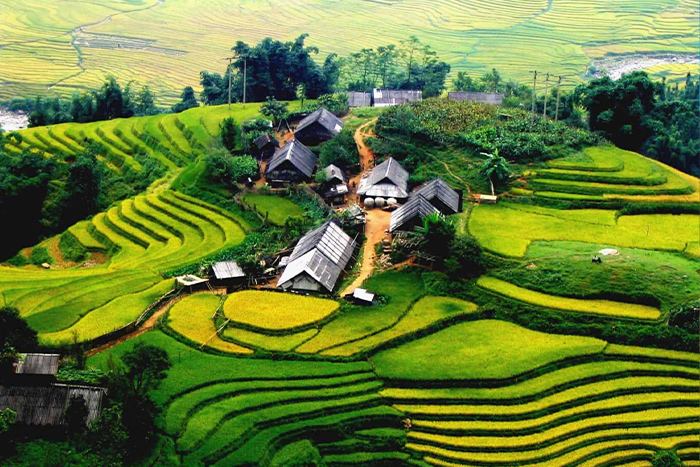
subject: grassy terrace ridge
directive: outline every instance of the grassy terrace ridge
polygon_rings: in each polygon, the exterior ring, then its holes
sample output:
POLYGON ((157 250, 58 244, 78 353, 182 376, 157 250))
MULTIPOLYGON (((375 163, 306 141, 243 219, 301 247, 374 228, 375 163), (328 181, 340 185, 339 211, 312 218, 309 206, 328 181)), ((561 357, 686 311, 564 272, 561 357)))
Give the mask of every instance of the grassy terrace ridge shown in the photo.
POLYGON ((658 309, 650 306, 604 300, 577 299, 554 296, 526 289, 492 277, 483 276, 476 282, 480 287, 491 292, 516 300, 543 307, 571 311, 646 320, 657 320, 661 315, 658 309))
POLYGON ((77 332, 80 340, 89 340, 123 326, 132 321, 155 300, 174 286, 174 280, 165 281, 160 274, 241 242, 246 234, 233 215, 223 215, 216 209, 184 195, 164 191, 159 194, 142 195, 125 201, 88 221, 84 221, 68 230, 89 250, 108 251, 113 254, 105 264, 84 268, 77 267, 44 271, 31 265, 20 268, 0 266, 0 288, 8 305, 16 306, 34 328, 39 330, 41 341, 52 344, 69 341, 73 332, 77 332))
POLYGON ((648 202, 675 202, 696 204, 700 202, 700 183, 697 178, 682 173, 664 164, 632 152, 609 145, 585 148, 575 155, 551 161, 547 164, 548 168, 535 169, 526 173, 529 178, 525 188, 533 192, 535 196, 564 200, 616 200, 648 202))

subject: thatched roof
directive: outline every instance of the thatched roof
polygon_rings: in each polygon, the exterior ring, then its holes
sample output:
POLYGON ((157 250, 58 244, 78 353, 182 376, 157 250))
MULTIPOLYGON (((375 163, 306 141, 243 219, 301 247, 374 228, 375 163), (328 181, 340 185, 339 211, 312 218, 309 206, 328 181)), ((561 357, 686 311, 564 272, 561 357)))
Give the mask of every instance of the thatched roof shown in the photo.
POLYGON ((443 212, 443 214, 453 214, 459 212, 459 205, 460 195, 448 185, 445 181, 440 178, 437 178, 432 181, 424 185, 412 193, 410 197, 422 196, 435 205, 437 199, 451 212, 443 212))
POLYGON ((0 386, 0 410, 8 408, 17 413, 16 423, 31 425, 49 425, 53 426, 63 424, 65 411, 69 404, 70 400, 73 396, 82 396, 85 400, 88 411, 88 423, 94 422, 100 414, 102 407, 102 402, 106 392, 106 388, 61 384, 55 384, 48 386, 0 386))
POLYGON ((396 210, 392 212, 390 220, 390 233, 399 230, 435 212, 440 212, 427 199, 420 195, 419 195, 412 198, 405 204, 400 207, 396 210))
POLYGON ((266 174, 272 172, 287 160, 303 174, 310 178, 313 174, 317 159, 317 156, 309 149, 300 142, 296 140, 292 140, 276 151, 271 158, 266 170, 266 174))
POLYGON ((318 123, 327 130, 334 135, 340 132, 344 126, 344 123, 332 113, 324 107, 321 107, 300 121, 295 130, 295 134, 314 123, 318 123))
POLYGON ((285 284, 292 281, 298 274, 306 273, 328 290, 332 291, 338 278, 351 258, 355 245, 354 240, 348 235, 333 221, 328 221, 321 226, 309 232, 299 240, 291 255, 289 263, 278 281, 278 285, 284 288, 285 284))

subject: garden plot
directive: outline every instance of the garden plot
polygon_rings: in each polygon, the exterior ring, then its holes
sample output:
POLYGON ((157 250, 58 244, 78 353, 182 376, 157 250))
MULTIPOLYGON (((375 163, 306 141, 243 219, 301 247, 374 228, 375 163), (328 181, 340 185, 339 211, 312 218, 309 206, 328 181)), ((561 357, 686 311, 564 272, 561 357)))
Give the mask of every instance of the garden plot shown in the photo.
POLYGON ((291 201, 283 197, 258 194, 251 193, 243 196, 243 200, 262 216, 273 224, 279 226, 283 226, 288 218, 295 216, 304 216, 304 211, 302 208, 291 201))

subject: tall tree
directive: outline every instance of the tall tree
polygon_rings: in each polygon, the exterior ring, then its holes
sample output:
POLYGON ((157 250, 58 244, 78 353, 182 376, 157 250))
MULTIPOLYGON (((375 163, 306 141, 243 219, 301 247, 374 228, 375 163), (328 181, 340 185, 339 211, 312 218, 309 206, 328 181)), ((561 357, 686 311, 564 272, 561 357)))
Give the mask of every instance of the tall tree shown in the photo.
POLYGON ((171 109, 173 113, 177 113, 181 112, 190 108, 197 107, 198 103, 196 99, 195 93, 193 87, 188 86, 183 89, 181 96, 181 101, 174 105, 171 109))
POLYGON ((498 150, 495 150, 494 153, 481 153, 482 156, 486 158, 480 169, 481 174, 485 176, 489 180, 492 195, 495 195, 494 184, 500 184, 505 182, 509 179, 512 172, 506 160, 498 154, 498 150))

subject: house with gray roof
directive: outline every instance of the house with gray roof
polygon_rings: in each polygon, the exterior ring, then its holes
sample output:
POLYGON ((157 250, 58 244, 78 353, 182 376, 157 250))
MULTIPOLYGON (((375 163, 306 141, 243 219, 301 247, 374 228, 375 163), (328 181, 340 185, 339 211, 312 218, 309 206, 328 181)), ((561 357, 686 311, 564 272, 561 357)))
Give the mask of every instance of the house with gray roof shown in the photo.
POLYGON ((24 425, 41 426, 58 426, 65 423, 65 413, 72 397, 82 397, 86 404, 88 412, 86 420, 89 426, 100 416, 104 398, 107 392, 105 388, 88 386, 64 384, 38 385, 27 386, 21 385, 0 385, 0 410, 11 409, 16 413, 16 423, 24 425))
POLYGON ((349 91, 345 93, 348 95, 348 105, 350 108, 367 107, 371 107, 372 95, 368 92, 349 91))
POLYGON ((421 101, 422 99, 422 90, 402 90, 380 89, 373 89, 372 104, 375 107, 382 107, 398 105, 421 101))
POLYGON ((390 157, 380 164, 374 167, 370 173, 360 181, 357 191, 363 201, 368 198, 382 198, 386 200, 393 198, 398 202, 404 202, 408 197, 408 185, 409 173, 394 159, 390 157))
POLYGON ((343 129, 344 123, 332 113, 324 107, 321 107, 300 121, 296 127, 294 134, 296 139, 308 145, 315 145, 333 138, 343 129))
POLYGON ((495 105, 501 105, 503 101, 504 95, 501 93, 470 92, 456 91, 448 92, 448 99, 459 101, 466 101, 477 102, 495 105))
POLYGON ((434 213, 439 213, 440 211, 421 195, 413 196, 408 202, 391 213, 389 232, 394 232, 399 231, 412 231, 417 226, 421 225, 424 218, 434 213))
POLYGON ((268 133, 264 133, 254 140, 254 145, 255 155, 260 158, 267 158, 273 155, 279 143, 275 138, 268 133))
POLYGON ((451 188, 442 178, 437 178, 417 188, 411 195, 411 199, 417 196, 422 196, 438 209, 443 214, 448 215, 457 213, 462 210, 462 193, 451 188))
POLYGON ((281 184, 308 181, 312 178, 318 157, 309 149, 300 142, 296 140, 291 140, 286 144, 275 152, 268 163, 265 173, 268 183, 275 184, 281 184))
POLYGON ((294 249, 288 263, 277 284, 285 290, 295 290, 321 292, 323 291, 332 292, 338 279, 351 259, 356 243, 350 236, 345 233, 335 221, 331 220, 312 230, 301 238, 294 249))

